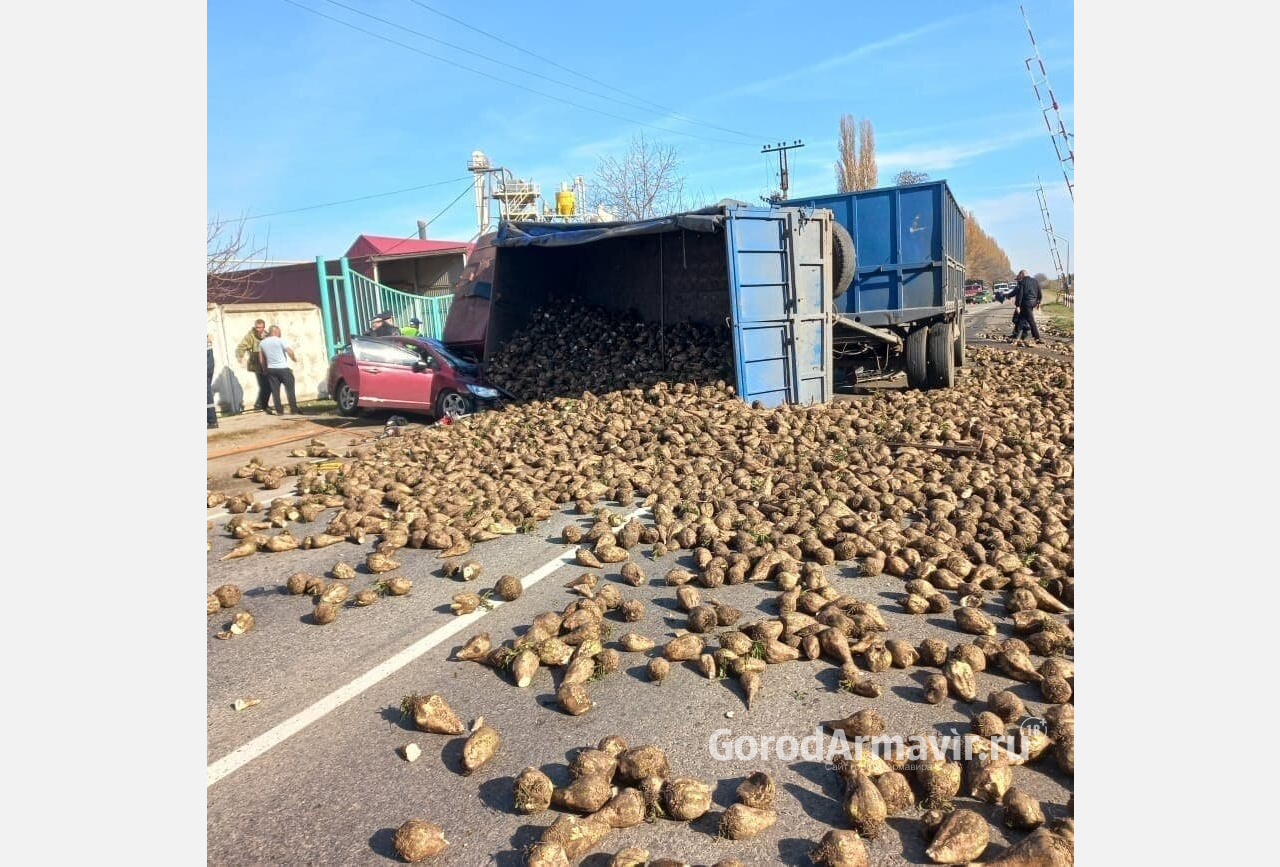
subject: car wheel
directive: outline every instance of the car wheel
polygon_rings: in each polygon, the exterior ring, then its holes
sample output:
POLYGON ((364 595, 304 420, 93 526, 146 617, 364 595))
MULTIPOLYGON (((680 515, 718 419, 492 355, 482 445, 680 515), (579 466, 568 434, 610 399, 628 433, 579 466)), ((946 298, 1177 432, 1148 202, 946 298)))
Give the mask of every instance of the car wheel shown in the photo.
POLYGON ((358 416, 361 410, 358 405, 358 394, 350 388, 345 381, 339 381, 335 393, 335 398, 339 413, 345 416, 358 416))
POLYGON ((457 419, 472 413, 471 401, 465 396, 455 391, 447 389, 439 394, 436 403, 435 414, 437 418, 446 418, 457 419))

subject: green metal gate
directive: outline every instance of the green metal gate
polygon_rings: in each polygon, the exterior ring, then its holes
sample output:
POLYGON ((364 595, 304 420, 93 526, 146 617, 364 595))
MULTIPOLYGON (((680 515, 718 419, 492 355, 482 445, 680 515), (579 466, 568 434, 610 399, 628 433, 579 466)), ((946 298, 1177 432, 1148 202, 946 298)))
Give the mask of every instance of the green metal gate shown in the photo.
POLYGON ((453 296, 422 296, 400 291, 376 282, 351 269, 347 258, 340 259, 340 275, 328 275, 323 257, 317 257, 322 315, 329 355, 368 329, 370 320, 379 312, 390 311, 397 326, 403 328, 415 317, 421 321, 420 334, 425 337, 442 338, 447 315, 453 296))

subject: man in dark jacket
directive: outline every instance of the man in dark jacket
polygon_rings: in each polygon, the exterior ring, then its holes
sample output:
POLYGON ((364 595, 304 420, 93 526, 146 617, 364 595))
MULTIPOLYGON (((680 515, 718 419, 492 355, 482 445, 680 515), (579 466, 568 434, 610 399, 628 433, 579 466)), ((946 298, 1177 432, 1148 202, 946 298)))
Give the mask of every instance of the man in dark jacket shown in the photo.
POLYGON ((400 336, 400 328, 394 322, 394 317, 392 311, 384 311, 378 314, 378 319, 381 320, 381 324, 375 327, 373 332, 373 336, 381 337, 392 336, 400 336))
POLYGON ((236 358, 244 360, 248 370, 255 375, 258 386, 258 395, 254 404, 254 409, 260 411, 266 411, 270 397, 270 387, 267 375, 260 362, 259 347, 261 340, 268 336, 265 321, 257 318, 252 328, 237 346, 235 352, 236 358))
POLYGON ((1023 269, 1018 273, 1014 297, 1015 309, 1015 324, 1014 335, 1015 343, 1026 345, 1026 336, 1028 332, 1037 343, 1042 342, 1033 311, 1041 305, 1042 293, 1038 282, 1023 269))

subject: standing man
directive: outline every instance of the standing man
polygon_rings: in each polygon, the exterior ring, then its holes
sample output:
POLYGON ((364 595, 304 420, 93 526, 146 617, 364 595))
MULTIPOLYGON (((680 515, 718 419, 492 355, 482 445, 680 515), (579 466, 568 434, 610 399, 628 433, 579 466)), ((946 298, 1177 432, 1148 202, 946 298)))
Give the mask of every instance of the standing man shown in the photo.
POLYGON ((1038 282, 1024 270, 1019 270, 1014 298, 1015 304, 1015 343, 1020 342, 1027 346, 1026 335, 1028 331, 1037 344, 1042 343, 1033 311, 1041 305, 1042 292, 1038 282))
POLYGON ((254 405, 254 409, 260 411, 267 410, 270 392, 269 380, 261 363, 259 347, 261 342, 267 335, 265 320, 259 319, 254 322, 253 327, 237 346, 235 355, 238 359, 247 354, 245 361, 247 369, 254 374, 257 380, 259 392, 254 405))
POLYGON ((392 311, 384 311, 378 314, 377 319, 381 319, 381 325, 374 328, 373 336, 377 337, 394 336, 399 336, 401 332, 399 327, 394 324, 392 311))
POLYGON ((283 414, 280 391, 281 385, 285 386, 290 413, 296 415, 298 411, 295 390, 295 380, 291 369, 288 364, 288 359, 297 360, 291 347, 282 337, 280 327, 273 325, 270 330, 270 335, 261 341, 260 346, 261 363, 269 378, 275 414, 283 414))
POLYGON ((207 334, 207 428, 211 429, 219 427, 217 417, 212 385, 215 368, 215 361, 211 335, 207 334))
POLYGON ((409 325, 401 328, 400 333, 404 336, 417 337, 421 336, 421 320, 416 317, 412 317, 409 321, 409 325))

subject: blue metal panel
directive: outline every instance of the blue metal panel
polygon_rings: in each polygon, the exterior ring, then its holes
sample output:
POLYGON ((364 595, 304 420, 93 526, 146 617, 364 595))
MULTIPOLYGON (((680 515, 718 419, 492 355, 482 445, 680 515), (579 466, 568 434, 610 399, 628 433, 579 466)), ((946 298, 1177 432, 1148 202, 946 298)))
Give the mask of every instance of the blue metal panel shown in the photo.
POLYGON ((771 407, 784 403, 826 402, 832 392, 828 318, 830 282, 829 230, 825 213, 806 221, 798 208, 742 208, 729 208, 725 227, 737 382, 741 399, 771 407))
POLYGON ((944 180, 913 185, 792 199, 782 205, 827 208, 853 237, 857 254, 857 269, 851 288, 836 302, 836 310, 849 315, 920 310, 923 315, 931 315, 939 308, 957 303, 962 297, 964 277, 964 217, 944 180))

